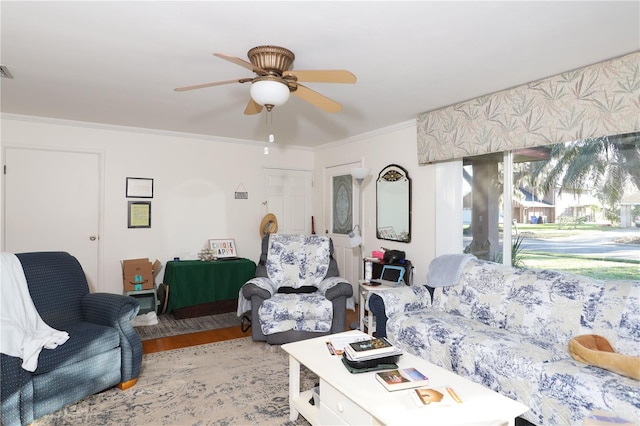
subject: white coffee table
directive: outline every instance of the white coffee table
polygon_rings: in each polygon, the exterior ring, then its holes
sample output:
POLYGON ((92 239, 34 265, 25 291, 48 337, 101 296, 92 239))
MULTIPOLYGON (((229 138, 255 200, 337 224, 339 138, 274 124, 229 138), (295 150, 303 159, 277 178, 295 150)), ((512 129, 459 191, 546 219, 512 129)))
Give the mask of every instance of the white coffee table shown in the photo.
MULTIPOLYGON (((408 390, 389 392, 375 379, 373 372, 354 374, 349 373, 342 363, 341 357, 330 355, 326 345, 328 337, 318 337, 281 346, 289 355, 289 386, 290 420, 295 421, 300 413, 313 425, 333 425, 337 424, 358 425, 399 425, 403 426, 420 424, 441 425, 514 425, 516 417, 528 411, 528 407, 444 369, 407 353, 402 355, 398 364, 400 368, 416 367, 430 378, 430 383, 432 387, 452 386, 464 403, 452 406, 435 406, 417 407, 408 390), (312 405, 308 402, 313 396, 312 389, 300 392, 300 368, 302 364, 319 376, 320 386, 319 405, 312 405)), ((365 333, 355 330, 336 335, 343 336, 365 333)))

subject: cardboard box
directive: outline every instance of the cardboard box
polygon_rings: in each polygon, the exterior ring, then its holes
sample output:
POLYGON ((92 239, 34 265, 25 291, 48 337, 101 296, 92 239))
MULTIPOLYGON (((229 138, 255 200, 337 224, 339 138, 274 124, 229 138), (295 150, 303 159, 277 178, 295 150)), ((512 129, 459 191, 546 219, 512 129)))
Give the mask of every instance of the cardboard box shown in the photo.
POLYGON ((131 259, 122 261, 123 279, 123 285, 124 291, 132 291, 149 290, 154 288, 154 279, 160 269, 161 263, 157 260, 151 263, 148 258, 142 258, 140 259, 131 259))

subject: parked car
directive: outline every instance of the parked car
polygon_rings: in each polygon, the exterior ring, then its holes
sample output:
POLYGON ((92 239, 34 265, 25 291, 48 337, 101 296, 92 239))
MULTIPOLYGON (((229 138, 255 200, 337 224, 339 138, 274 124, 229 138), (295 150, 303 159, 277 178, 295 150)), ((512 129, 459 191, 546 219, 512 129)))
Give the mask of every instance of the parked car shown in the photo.
POLYGON ((637 217, 636 215, 634 222, 636 227, 640 227, 640 215, 638 215, 637 217))

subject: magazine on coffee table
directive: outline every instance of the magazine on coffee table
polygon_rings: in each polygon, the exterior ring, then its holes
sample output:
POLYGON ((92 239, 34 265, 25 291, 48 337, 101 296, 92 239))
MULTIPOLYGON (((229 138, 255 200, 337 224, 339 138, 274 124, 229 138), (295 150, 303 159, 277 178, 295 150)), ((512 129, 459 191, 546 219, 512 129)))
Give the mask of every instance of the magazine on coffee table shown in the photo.
POLYGON ((463 402, 452 387, 421 387, 416 389, 412 389, 410 392, 415 404, 421 407, 426 406, 449 406, 459 404, 463 402))

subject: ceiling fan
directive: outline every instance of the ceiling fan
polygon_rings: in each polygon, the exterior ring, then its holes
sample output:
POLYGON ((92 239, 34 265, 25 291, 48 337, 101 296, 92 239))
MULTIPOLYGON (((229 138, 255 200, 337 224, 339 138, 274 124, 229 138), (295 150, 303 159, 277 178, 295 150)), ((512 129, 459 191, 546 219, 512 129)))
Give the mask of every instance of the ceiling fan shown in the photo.
POLYGON ((265 45, 252 48, 247 53, 250 63, 240 58, 218 53, 213 54, 218 57, 248 69, 256 73, 258 77, 215 82, 176 88, 175 91, 185 91, 235 83, 244 83, 251 82, 251 97, 245 109, 244 114, 249 115, 260 113, 264 107, 270 112, 273 107, 283 105, 288 99, 290 93, 330 113, 338 112, 343 109, 341 104, 299 83, 302 82, 341 83, 356 83, 356 77, 351 72, 344 70, 291 70, 295 56, 290 50, 282 47, 265 45))

